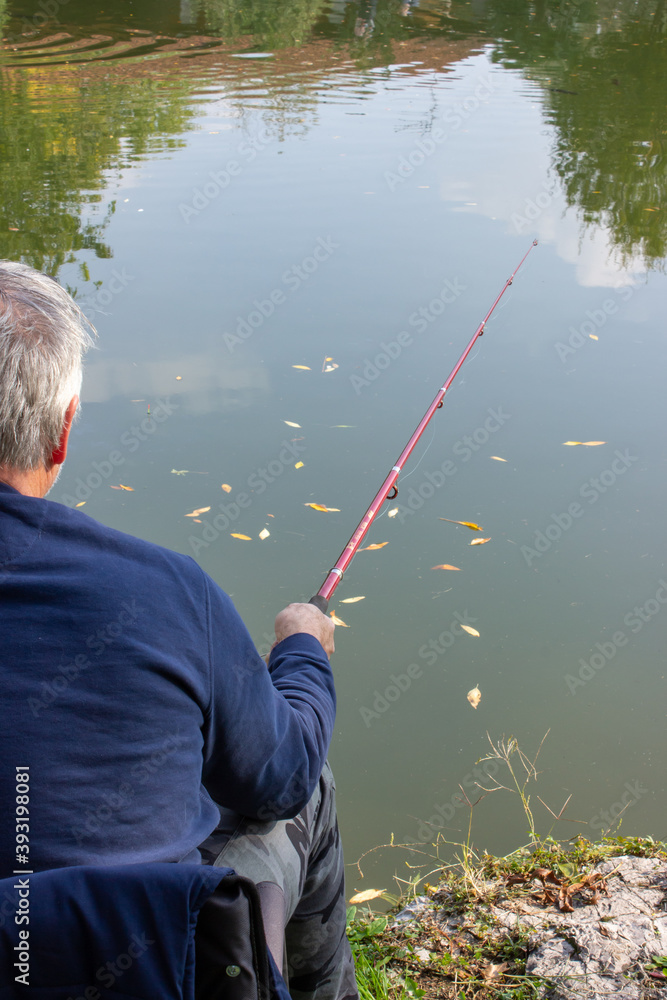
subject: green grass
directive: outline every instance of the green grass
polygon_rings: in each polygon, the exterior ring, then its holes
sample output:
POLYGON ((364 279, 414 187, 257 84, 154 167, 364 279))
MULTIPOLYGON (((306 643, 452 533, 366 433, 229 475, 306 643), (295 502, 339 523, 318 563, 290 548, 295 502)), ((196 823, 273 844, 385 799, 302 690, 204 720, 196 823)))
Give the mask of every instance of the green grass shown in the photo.
MULTIPOLYGON (((450 915, 466 915, 466 930, 474 936, 472 942, 459 938, 453 943, 429 918, 392 931, 388 915, 372 913, 370 905, 363 909, 349 907, 347 932, 355 959, 360 1000, 504 1000, 538 1000, 549 983, 525 973, 529 936, 520 929, 497 936, 490 933, 495 924, 488 904, 525 892, 524 885, 507 886, 507 878, 526 875, 536 868, 549 868, 566 883, 574 883, 600 862, 622 855, 667 858, 667 845, 649 838, 608 837, 595 843, 580 837, 566 845, 549 838, 500 858, 485 853, 479 857, 469 850, 463 863, 443 866, 438 883, 428 884, 416 878, 411 886, 410 897, 420 891, 431 897, 434 911, 443 911, 450 915)), ((646 970, 667 973, 667 958, 657 957, 646 970)))

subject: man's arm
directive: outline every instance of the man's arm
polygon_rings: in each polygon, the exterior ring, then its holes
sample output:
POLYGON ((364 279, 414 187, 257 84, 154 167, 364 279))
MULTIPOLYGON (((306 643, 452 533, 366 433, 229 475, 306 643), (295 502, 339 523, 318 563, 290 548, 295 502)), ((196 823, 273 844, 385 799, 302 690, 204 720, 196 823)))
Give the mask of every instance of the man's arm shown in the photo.
POLYGON ((335 718, 335 692, 327 651, 333 652, 333 623, 312 605, 292 604, 276 617, 276 642, 270 655, 268 668, 257 652, 251 638, 229 598, 209 578, 210 624, 210 702, 204 732, 204 785, 217 802, 240 813, 263 820, 288 818, 295 815, 309 801, 325 762, 335 718))

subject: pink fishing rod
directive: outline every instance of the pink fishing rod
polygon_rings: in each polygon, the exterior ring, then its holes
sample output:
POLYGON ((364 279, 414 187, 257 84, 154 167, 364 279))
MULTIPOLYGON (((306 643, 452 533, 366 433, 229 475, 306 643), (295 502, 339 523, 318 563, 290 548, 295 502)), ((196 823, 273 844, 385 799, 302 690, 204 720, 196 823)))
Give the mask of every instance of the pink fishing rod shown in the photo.
POLYGON ((535 239, 508 279, 480 324, 443 385, 438 392, 389 473, 335 564, 329 572, 323 584, 310 601, 323 612, 327 610, 329 601, 385 500, 393 500, 398 494, 397 480, 405 464, 434 414, 436 410, 442 407, 444 397, 475 343, 483 335, 485 326, 505 292, 531 251, 538 244, 535 239))

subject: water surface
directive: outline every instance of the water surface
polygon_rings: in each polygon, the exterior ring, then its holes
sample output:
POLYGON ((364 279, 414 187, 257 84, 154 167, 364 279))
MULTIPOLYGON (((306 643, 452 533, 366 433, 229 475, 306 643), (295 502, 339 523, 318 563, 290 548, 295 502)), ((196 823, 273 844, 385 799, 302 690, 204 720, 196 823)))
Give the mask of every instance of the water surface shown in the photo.
MULTIPOLYGON (((664 12, 658 3, 550 3, 316 0, 95 3, 72 0, 47 19, 40 4, 5 3, 0 106, 0 254, 46 269, 74 292, 99 331, 99 348, 88 360, 82 415, 54 497, 120 529, 190 554, 232 595, 259 646, 266 646, 274 615, 287 601, 307 599, 321 583, 441 383, 533 238, 538 241, 399 481, 400 493, 369 533, 368 542, 388 545, 358 554, 331 605, 349 627, 337 630, 338 726, 332 749, 348 862, 381 842, 460 840, 468 818, 458 785, 476 795, 474 765, 492 741, 512 736, 532 755, 546 732, 536 793, 555 812, 573 794, 556 836, 599 835, 624 806, 622 833, 664 836, 665 635, 664 426, 665 177, 664 12), (439 517, 478 523, 489 543, 471 547, 474 533, 439 517), (483 697, 475 711, 465 697, 475 685, 483 697), (314 502, 341 510, 324 514, 303 505, 314 502)), ((477 846, 504 852, 527 840, 527 825, 515 797, 500 791, 475 806, 473 832, 477 846)), ((402 854, 386 850, 366 858, 364 887, 408 873, 402 854)), ((554 820, 534 796, 536 825, 545 834, 554 820)))

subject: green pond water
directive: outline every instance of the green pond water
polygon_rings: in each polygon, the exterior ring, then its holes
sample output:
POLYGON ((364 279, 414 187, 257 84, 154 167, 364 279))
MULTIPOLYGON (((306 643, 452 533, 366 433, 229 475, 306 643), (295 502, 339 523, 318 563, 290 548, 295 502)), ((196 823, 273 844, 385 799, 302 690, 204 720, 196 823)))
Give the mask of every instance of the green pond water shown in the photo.
MULTIPOLYGON (((477 797, 475 763, 495 740, 512 737, 531 756, 545 735, 535 793, 555 812, 572 796, 560 822, 532 797, 538 830, 598 837, 623 808, 621 833, 665 836, 665 642, 667 634, 665 499, 666 12, 663 3, 460 0, 247 0, 0 2, 0 255, 46 269, 75 294, 99 332, 98 349, 88 357, 82 409, 65 469, 51 496, 117 528, 192 555, 232 596, 259 646, 265 649, 279 608, 315 593, 481 319, 534 239, 538 239, 399 479, 399 496, 385 507, 364 544, 388 544, 357 554, 330 606, 349 627, 337 629, 338 718, 331 752, 348 863, 379 843, 462 839, 469 817, 458 786, 477 797), (438 518, 476 522, 489 543, 470 546, 479 533, 438 518), (482 695, 476 710, 465 697, 476 686, 482 695)), ((497 791, 474 807, 473 838, 478 847, 504 853, 527 840, 527 826, 515 795, 497 791)), ((393 873, 409 877, 405 853, 384 849, 364 858, 364 880, 350 867, 350 888, 390 887, 393 873)))

